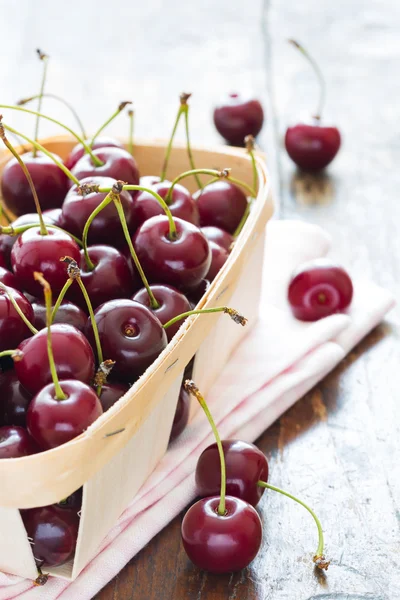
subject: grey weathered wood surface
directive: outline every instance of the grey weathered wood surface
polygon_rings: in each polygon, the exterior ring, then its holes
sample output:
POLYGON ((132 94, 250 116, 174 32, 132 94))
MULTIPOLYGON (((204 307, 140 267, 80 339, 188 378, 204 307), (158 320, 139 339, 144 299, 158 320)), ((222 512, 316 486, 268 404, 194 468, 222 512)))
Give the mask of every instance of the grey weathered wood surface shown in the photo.
MULTIPOLYGON (((92 132, 123 98, 135 100, 137 134, 145 138, 168 137, 179 91, 192 91, 192 139, 201 145, 219 142, 210 117, 211 107, 221 94, 234 89, 257 93, 266 106, 268 123, 259 140, 267 151, 283 218, 299 218, 320 224, 333 235, 335 255, 349 267, 354 276, 368 276, 398 294, 400 275, 399 197, 400 181, 399 105, 400 5, 394 0, 304 1, 276 0, 179 2, 99 1, 56 3, 47 0, 0 2, 2 26, 0 100, 7 103, 37 91, 40 68, 33 51, 37 45, 52 55, 48 87, 77 104, 88 129, 92 132), (313 110, 317 89, 311 71, 285 40, 289 37, 299 38, 321 60, 328 83, 327 117, 339 125, 343 134, 343 149, 327 174, 317 177, 297 173, 282 149, 281 138, 288 123, 313 110)), ((301 508, 274 494, 265 494, 260 507, 265 531, 262 551, 248 570, 231 576, 217 577, 201 573, 188 562, 180 542, 180 517, 170 524, 97 596, 97 600, 363 600, 395 600, 400 597, 399 552, 400 479, 399 314, 395 310, 386 322, 369 335, 334 372, 297 404, 257 441, 270 459, 272 481, 302 496, 316 509, 324 525, 332 565, 326 575, 315 575, 309 563, 315 544, 315 529, 301 508)), ((28 129, 32 120, 4 111, 5 120, 28 129)), ((47 111, 67 120, 69 115, 49 100, 47 111)), ((128 124, 121 116, 110 132, 123 135, 128 124)), ((55 127, 42 123, 41 134, 55 134, 55 127)))

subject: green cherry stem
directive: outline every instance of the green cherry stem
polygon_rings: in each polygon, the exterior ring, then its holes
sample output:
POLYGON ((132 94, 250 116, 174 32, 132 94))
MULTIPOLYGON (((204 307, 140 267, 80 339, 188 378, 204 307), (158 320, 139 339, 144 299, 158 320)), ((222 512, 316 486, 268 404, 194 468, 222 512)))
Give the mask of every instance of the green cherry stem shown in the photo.
POLYGON ((132 102, 130 101, 124 101, 119 104, 119 105, 117 109, 101 126, 93 136, 89 144, 90 148, 92 148, 95 140, 106 127, 116 118, 127 105, 132 104, 132 102))
POLYGON ((107 195, 104 199, 92 212, 89 216, 85 224, 82 236, 83 247, 85 259, 87 267, 90 271, 94 270, 95 266, 91 260, 88 251, 88 234, 90 226, 96 216, 108 205, 113 201, 112 191, 110 190, 107 195))
POLYGON ((129 123, 129 135, 128 146, 128 150, 131 155, 133 155, 134 144, 133 140, 134 128, 134 113, 133 109, 128 111, 129 123))
MULTIPOLYGON (((0 233, 12 236, 16 236, 31 228, 38 227, 38 223, 29 224, 17 227, 13 227, 12 224, 8 226, 0 226, 0 233)), ((52 224, 48 224, 45 226, 49 229, 56 229, 63 232, 72 238, 78 245, 82 247, 83 245, 82 241, 78 238, 72 234, 58 226, 52 224)))
POLYGON ((23 358, 23 354, 20 350, 16 349, 11 349, 13 350, 5 350, 1 352, 0 353, 0 358, 6 357, 9 356, 15 361, 19 361, 23 358))
MULTIPOLYGON (((160 178, 161 182, 165 180, 173 143, 173 142, 181 116, 183 112, 182 107, 182 96, 181 94, 180 105, 176 117, 173 128, 166 150, 162 167, 160 178)), ((186 94, 187 97, 191 96, 186 94)))
POLYGON ((310 513, 314 520, 316 524, 318 531, 318 545, 316 553, 313 559, 317 567, 321 569, 327 569, 329 565, 329 561, 326 560, 324 556, 324 539, 322 527, 320 522, 318 518, 312 509, 306 504, 302 501, 291 494, 285 491, 266 482, 262 481, 258 481, 257 485, 264 488, 270 489, 283 495, 293 500, 302 506, 310 513))
MULTIPOLYGON (((43 64, 43 70, 40 91, 38 97, 38 103, 37 112, 40 113, 41 111, 43 96, 47 74, 47 70, 48 66, 49 56, 44 53, 39 49, 37 49, 37 53, 39 58, 43 64)), ((40 118, 41 117, 37 116, 36 121, 34 137, 35 141, 37 141, 39 137, 39 126, 40 118)), ((36 157, 37 150, 34 146, 33 151, 33 157, 36 157)))
POLYGON ((240 234, 247 220, 248 216, 250 213, 252 201, 250 199, 247 204, 245 211, 243 214, 241 219, 236 229, 233 234, 233 238, 236 239, 240 234))
POLYGON ((50 370, 55 390, 55 398, 58 400, 64 400, 68 398, 63 391, 60 385, 56 369, 52 345, 51 321, 52 317, 52 294, 50 286, 41 273, 38 272, 34 272, 34 278, 43 286, 46 311, 47 339, 47 347, 50 370))
POLYGON ((0 198, 0 221, 4 219, 3 218, 9 223, 7 224, 11 224, 13 220, 12 219, 11 217, 5 209, 0 198))
POLYGON ((258 187, 258 175, 256 162, 254 154, 255 146, 255 140, 253 135, 249 135, 245 137, 245 146, 248 153, 250 157, 252 165, 253 183, 253 190, 256 191, 258 187))
POLYGON ((325 103, 326 89, 326 84, 321 70, 319 66, 315 60, 305 49, 302 45, 293 39, 289 39, 288 42, 296 48, 304 56, 311 66, 318 80, 320 88, 319 99, 317 106, 317 110, 314 117, 317 121, 321 121, 322 112, 325 103))
POLYGON ((221 476, 220 499, 218 507, 218 514, 223 517, 226 513, 225 499, 226 493, 226 468, 223 448, 219 434, 213 418, 205 401, 194 381, 190 380, 186 380, 184 383, 184 387, 187 392, 195 397, 199 403, 207 417, 213 431, 216 441, 219 453, 221 468, 221 476))
POLYGON ((61 291, 60 292, 56 302, 53 307, 52 313, 51 316, 51 322, 53 323, 56 314, 68 290, 71 286, 73 282, 73 279, 68 278, 61 291))
POLYGON ((15 310, 22 320, 32 333, 33 334, 39 333, 38 332, 38 331, 27 318, 22 311, 19 306, 15 299, 10 292, 9 288, 1 282, 0 283, 0 289, 4 290, 13 306, 15 310))
MULTIPOLYGON (((61 103, 70 111, 76 122, 81 132, 82 139, 86 139, 87 136, 82 121, 74 107, 70 103, 60 96, 52 93, 43 93, 41 98, 50 98, 56 100, 61 103)), ((30 103, 39 98, 39 94, 30 97, 21 99, 16 102, 17 106, 23 106, 30 103)))
MULTIPOLYGON (((187 151, 190 165, 192 170, 196 170, 190 142, 189 125, 189 106, 186 101, 183 106, 183 110, 185 122, 186 141, 187 147, 187 151)), ((199 189, 202 189, 202 184, 197 174, 195 174, 195 179, 199 189)))
POLYGON ((172 182, 170 187, 165 198, 166 204, 169 205, 171 201, 174 187, 181 181, 186 178, 193 175, 201 175, 199 174, 209 175, 215 179, 227 178, 230 170, 226 169, 220 171, 213 169, 194 169, 192 170, 186 171, 177 176, 172 182))
POLYGON ((162 326, 166 329, 174 324, 179 321, 188 317, 192 315, 201 314, 208 314, 222 312, 229 315, 235 323, 245 326, 247 322, 247 319, 241 315, 234 309, 224 306, 222 307, 218 307, 206 309, 196 309, 189 311, 183 313, 171 319, 162 326))

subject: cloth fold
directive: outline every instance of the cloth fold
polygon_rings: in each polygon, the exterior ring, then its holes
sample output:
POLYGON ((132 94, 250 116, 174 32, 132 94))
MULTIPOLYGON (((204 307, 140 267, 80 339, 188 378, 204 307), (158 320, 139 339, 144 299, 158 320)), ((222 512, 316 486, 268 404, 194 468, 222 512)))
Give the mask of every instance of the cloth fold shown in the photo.
MULTIPOLYGON (((299 322, 292 317, 286 298, 287 286, 293 269, 304 261, 324 256, 330 251, 331 243, 329 236, 317 226, 295 221, 273 221, 268 224, 265 260, 263 293, 260 319, 235 352, 206 397, 222 438, 238 438, 252 442, 282 414, 338 364, 351 349, 371 330, 379 323, 394 304, 393 295, 368 281, 355 281, 353 302, 347 314, 338 314, 313 323, 299 322)), ((51 577, 44 587, 33 587, 31 581, 0 573, 0 600, 77 600, 89 600, 120 571, 129 560, 138 552, 195 497, 194 472, 198 456, 213 439, 209 424, 200 410, 182 435, 172 444, 164 457, 102 544, 97 554, 73 583, 51 577)))

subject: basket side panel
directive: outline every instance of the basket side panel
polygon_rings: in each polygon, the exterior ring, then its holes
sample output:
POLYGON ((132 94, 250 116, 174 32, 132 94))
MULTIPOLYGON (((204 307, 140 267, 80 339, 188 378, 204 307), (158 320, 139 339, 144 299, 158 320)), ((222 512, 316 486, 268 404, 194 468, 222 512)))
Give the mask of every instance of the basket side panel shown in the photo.
POLYGON ((0 507, 0 571, 35 580, 38 574, 31 548, 20 514, 19 510, 10 508, 0 507))

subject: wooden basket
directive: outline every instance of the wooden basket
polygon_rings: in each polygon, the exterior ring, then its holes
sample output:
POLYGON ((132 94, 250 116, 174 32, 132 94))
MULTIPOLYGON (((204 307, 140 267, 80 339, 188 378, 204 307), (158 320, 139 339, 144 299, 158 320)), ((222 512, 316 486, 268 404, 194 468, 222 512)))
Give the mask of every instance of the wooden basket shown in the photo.
MULTIPOLYGON (((227 305, 234 307, 250 320, 246 328, 236 326, 224 315, 216 314, 192 316, 188 318, 160 356, 124 396, 83 434, 70 442, 52 450, 22 458, 0 460, 0 570, 33 579, 38 576, 30 544, 18 509, 49 505, 59 501, 83 485, 83 501, 75 559, 64 566, 49 570, 52 575, 73 580, 93 557, 100 544, 166 451, 185 365, 195 356, 193 378, 205 395, 225 364, 230 354, 257 318, 260 292, 265 226, 273 211, 269 179, 263 157, 256 157, 259 182, 258 195, 246 224, 226 263, 198 305, 204 307, 227 305)), ((241 149, 222 147, 211 150, 197 148, 193 150, 197 168, 232 168, 232 176, 252 184, 252 170, 249 156, 241 149)), ((135 145, 135 155, 142 175, 160 173, 165 147, 161 142, 135 145)), ((184 147, 175 147, 172 153, 168 174, 170 179, 189 168, 186 151, 184 147)), ((69 137, 54 137, 41 142, 48 149, 65 158, 75 143, 69 137)), ((0 175, 10 155, 4 152, 0 157, 0 175)), ((184 182, 190 189, 192 182, 188 179, 184 182)))

